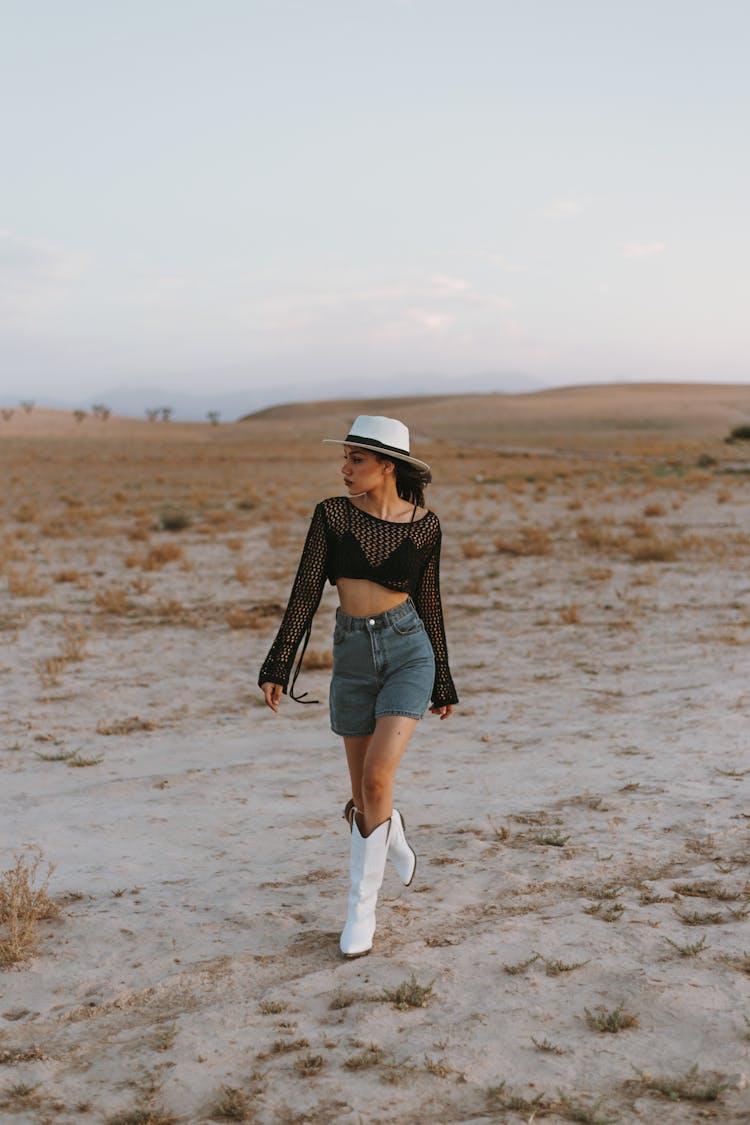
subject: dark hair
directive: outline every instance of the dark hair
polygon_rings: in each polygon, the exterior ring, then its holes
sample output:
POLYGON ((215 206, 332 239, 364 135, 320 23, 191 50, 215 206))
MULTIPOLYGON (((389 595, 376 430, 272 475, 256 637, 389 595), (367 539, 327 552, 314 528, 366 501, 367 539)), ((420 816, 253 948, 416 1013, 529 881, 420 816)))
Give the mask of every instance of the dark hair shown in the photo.
POLYGON ((395 468, 397 493, 403 500, 424 507, 424 488, 433 480, 429 469, 421 469, 409 463, 396 458, 389 458, 387 454, 375 453, 376 458, 381 461, 391 461, 395 468))

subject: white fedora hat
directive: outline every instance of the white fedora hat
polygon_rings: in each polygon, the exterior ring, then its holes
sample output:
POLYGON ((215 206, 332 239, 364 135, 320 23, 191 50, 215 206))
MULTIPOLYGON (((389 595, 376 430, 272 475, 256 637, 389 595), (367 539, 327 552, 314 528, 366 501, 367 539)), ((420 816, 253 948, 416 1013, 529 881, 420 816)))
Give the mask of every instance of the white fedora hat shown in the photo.
POLYGON ((430 465, 410 455, 409 431, 406 425, 396 419, 380 416, 358 416, 352 424, 349 434, 343 439, 323 439, 323 443, 351 445, 386 455, 391 458, 404 461, 420 469, 430 471, 430 465))

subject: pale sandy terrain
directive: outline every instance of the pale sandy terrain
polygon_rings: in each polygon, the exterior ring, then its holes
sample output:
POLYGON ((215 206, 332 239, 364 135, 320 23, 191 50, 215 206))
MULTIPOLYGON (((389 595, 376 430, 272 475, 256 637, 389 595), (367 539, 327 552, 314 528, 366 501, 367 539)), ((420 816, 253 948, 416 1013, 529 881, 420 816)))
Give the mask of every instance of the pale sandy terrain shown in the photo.
MULTIPOLYGON (((262 708, 255 681, 287 594, 313 504, 339 490, 337 452, 318 444, 375 403, 278 410, 242 424, 219 427, 86 419, 39 411, 0 423, 3 534, 0 543, 0 871, 31 845, 43 848, 60 919, 42 923, 30 958, 0 970, 0 1121, 156 1125, 234 1120, 279 1123, 647 1122, 750 1122, 750 754, 750 450, 722 441, 731 427, 750 420, 750 387, 628 388, 379 405, 405 417, 436 472, 429 499, 444 526, 443 582, 452 667, 462 703, 450 722, 424 719, 400 770, 399 802, 420 861, 411 889, 387 872, 372 955, 349 963, 337 954, 347 889, 346 773, 340 744, 328 730, 324 666, 302 674, 317 708, 285 702, 279 718, 262 708), (387 996, 414 977, 425 1006, 398 1008, 387 996), (619 1007, 632 1025, 614 1033, 591 1026, 619 1007), (161 529, 167 509, 190 519, 182 530, 161 529)), ((336 592, 328 589, 312 635, 313 663, 325 665, 336 592)))

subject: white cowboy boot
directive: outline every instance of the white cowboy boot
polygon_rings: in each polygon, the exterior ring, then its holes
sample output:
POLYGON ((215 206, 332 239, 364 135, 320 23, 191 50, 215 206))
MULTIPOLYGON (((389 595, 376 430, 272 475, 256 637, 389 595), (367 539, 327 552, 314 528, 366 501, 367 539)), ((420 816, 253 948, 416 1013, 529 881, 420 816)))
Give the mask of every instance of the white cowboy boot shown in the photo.
MULTIPOLYGON (((413 880, 416 868, 416 854, 407 841, 405 835, 405 821, 399 812, 394 808, 392 812, 391 831, 389 837, 388 854, 403 884, 408 887, 413 880)), ((352 820, 357 811, 354 801, 350 799, 345 806, 342 815, 351 828, 352 820)))
POLYGON ((352 816, 350 867, 350 885, 347 920, 340 939, 340 948, 343 955, 349 957, 357 957, 370 952, 376 925, 375 912, 378 892, 382 884, 388 849, 388 843, 391 824, 390 819, 382 823, 366 837, 362 837, 357 822, 356 816, 352 816))
POLYGON ((392 812, 391 825, 388 847, 389 856, 403 884, 408 887, 413 880, 416 868, 416 854, 407 841, 405 834, 405 824, 400 813, 394 808, 392 812))

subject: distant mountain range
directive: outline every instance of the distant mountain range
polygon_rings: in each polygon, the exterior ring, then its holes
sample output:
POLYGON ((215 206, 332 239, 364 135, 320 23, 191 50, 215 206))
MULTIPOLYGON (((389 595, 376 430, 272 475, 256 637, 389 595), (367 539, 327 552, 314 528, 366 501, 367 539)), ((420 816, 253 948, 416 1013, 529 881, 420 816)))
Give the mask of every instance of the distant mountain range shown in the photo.
POLYGON ((34 399, 36 405, 66 410, 83 409, 89 411, 95 403, 109 407, 113 414, 143 418, 149 409, 171 408, 173 420, 204 421, 209 412, 218 412, 221 421, 233 421, 267 407, 286 403, 356 397, 359 389, 362 397, 388 397, 410 395, 476 393, 482 392, 521 393, 544 389, 542 382, 522 373, 510 372, 487 373, 456 377, 428 373, 363 381, 360 387, 353 387, 351 380, 307 381, 287 384, 249 385, 246 391, 230 390, 207 393, 188 393, 162 387, 120 385, 83 398, 60 398, 33 394, 23 391, 16 396, 5 393, 1 405, 16 406, 22 399, 34 399))

